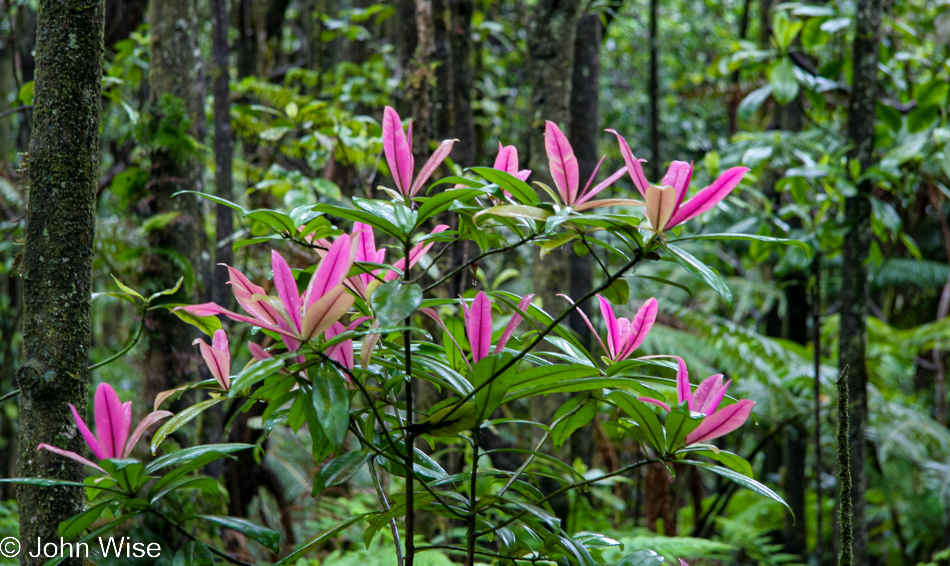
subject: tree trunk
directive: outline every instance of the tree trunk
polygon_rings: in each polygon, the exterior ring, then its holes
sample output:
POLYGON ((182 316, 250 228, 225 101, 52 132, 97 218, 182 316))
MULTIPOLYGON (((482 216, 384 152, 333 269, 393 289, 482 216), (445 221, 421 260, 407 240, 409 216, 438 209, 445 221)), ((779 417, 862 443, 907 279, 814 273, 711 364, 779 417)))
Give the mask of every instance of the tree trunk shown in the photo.
MULTIPOLYGON (((149 293, 172 287, 181 275, 186 277, 186 284, 171 298, 171 302, 194 302, 200 295, 196 288, 202 272, 200 254, 204 236, 203 225, 198 200, 194 195, 171 196, 182 190, 201 190, 201 167, 194 152, 170 147, 155 147, 152 153, 152 174, 148 199, 148 211, 153 218, 162 215, 174 216, 165 225, 150 232, 143 270, 143 285, 149 293)), ((151 41, 150 101, 156 125, 164 122, 165 127, 175 127, 200 141, 204 136, 204 96, 200 62, 197 56, 195 11, 193 0, 152 0, 150 8, 151 41)), ((197 353, 193 345, 194 330, 171 313, 156 311, 149 318, 145 333, 148 346, 145 351, 146 395, 150 400, 161 391, 199 379, 197 353)))
MULTIPOLYGON (((34 125, 29 152, 31 187, 23 272, 24 312, 24 360, 17 376, 20 390, 19 476, 82 481, 83 475, 80 465, 47 451, 36 452, 37 444, 45 443, 82 453, 84 447, 66 403, 71 403, 85 414, 91 327, 91 282, 100 142, 99 133, 104 22, 104 8, 101 0, 40 0, 37 25, 34 125)), ((30 559, 31 540, 58 541, 58 523, 82 511, 82 489, 61 487, 53 488, 23 485, 17 490, 20 515, 21 564, 42 564, 45 558, 30 559)), ((67 559, 64 564, 80 566, 82 558, 67 559)))
MULTIPOLYGON (((587 181, 599 161, 599 139, 601 135, 599 104, 600 82, 600 50, 603 28, 599 15, 591 13, 582 16, 578 22, 574 48, 574 63, 570 103, 571 121, 570 134, 579 166, 580 178, 587 181)), ((574 298, 583 296, 591 291, 594 277, 593 261, 590 255, 572 258, 570 272, 570 296, 574 298)), ((571 436, 571 459, 579 458, 591 467, 594 452, 593 429, 592 423, 571 436)), ((581 333, 582 340, 588 348, 592 346, 594 338, 582 330, 585 326, 580 314, 575 310, 568 319, 570 327, 581 333)))
MULTIPOLYGON (((854 565, 867 565, 867 530, 865 514, 865 478, 867 402, 866 334, 866 298, 867 270, 865 262, 868 255, 871 238, 871 206, 869 198, 874 184, 870 179, 859 182, 857 194, 846 201, 846 223, 848 231, 844 238, 840 308, 840 323, 839 364, 842 369, 848 367, 850 452, 854 535, 854 565)), ((856 26, 853 50, 853 82, 849 103, 848 138, 853 149, 848 157, 859 161, 862 172, 873 164, 875 107, 878 96, 878 55, 882 14, 882 0, 859 0, 856 13, 856 26)))
POLYGON ((649 89, 651 144, 650 169, 651 179, 656 183, 660 178, 661 164, 660 157, 660 131, 659 102, 658 37, 658 8, 659 0, 650 0, 649 25, 650 29, 649 40, 650 60, 649 75, 649 89))
MULTIPOLYGON (((540 0, 532 15, 528 37, 528 80, 531 99, 530 132, 528 151, 528 162, 534 179, 550 183, 548 165, 544 149, 544 133, 545 121, 551 121, 559 125, 563 131, 571 131, 571 111, 570 104, 573 79, 574 49, 581 4, 573 0, 540 0)), ((575 258, 571 247, 567 246, 556 250, 545 257, 532 263, 531 270, 536 293, 547 311, 558 312, 559 300, 555 296, 569 288, 571 265, 575 258)))
MULTIPOLYGON (((546 119, 556 123, 564 130, 570 132, 571 114, 570 107, 575 41, 582 3, 575 0, 541 0, 535 8, 529 25, 528 44, 528 78, 531 101, 530 110, 528 158, 529 168, 533 171, 532 178, 551 183, 544 147, 543 133, 546 119)), ((571 246, 556 249, 543 259, 535 258, 530 268, 535 292, 547 311, 557 312, 567 305, 555 296, 570 287, 572 261, 576 259, 571 246)), ((531 406, 531 419, 540 422, 549 422, 563 398, 557 395, 550 395, 534 401, 531 406)), ((555 497, 550 503, 555 513, 566 525, 569 515, 569 500, 565 497, 555 497)), ((541 490, 549 492, 557 488, 554 482, 542 481, 541 490)))

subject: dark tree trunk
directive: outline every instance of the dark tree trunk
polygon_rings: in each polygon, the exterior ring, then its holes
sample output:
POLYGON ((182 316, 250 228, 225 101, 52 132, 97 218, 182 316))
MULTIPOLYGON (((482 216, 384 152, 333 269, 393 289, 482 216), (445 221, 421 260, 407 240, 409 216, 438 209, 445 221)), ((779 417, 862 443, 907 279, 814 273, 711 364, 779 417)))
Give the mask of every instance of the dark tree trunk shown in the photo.
MULTIPOLYGON (((599 14, 585 14, 578 22, 574 48, 574 63, 570 104, 571 119, 570 136, 578 162, 581 179, 588 179, 599 161, 599 139, 601 134, 599 104, 600 82, 600 50, 603 28, 599 14)), ((594 277, 592 256, 588 255, 573 258, 570 270, 570 297, 582 297, 591 291, 594 277)), ((579 458, 590 467, 594 452, 593 427, 589 425, 571 436, 572 459, 579 458)), ((592 337, 581 330, 586 327, 579 314, 575 310, 568 321, 571 328, 581 333, 582 339, 587 347, 592 346, 592 337)))
MULTIPOLYGON (((232 164, 233 159, 232 132, 230 114, 229 63, 228 31, 229 27, 227 0, 210 0, 213 31, 212 45, 213 63, 214 145, 216 167, 215 174, 215 195, 223 199, 233 200, 232 164)), ((229 279, 227 270, 217 264, 233 265, 233 251, 230 238, 233 233, 233 213, 231 208, 218 204, 216 208, 213 280, 209 295, 212 301, 229 308, 231 303, 231 292, 227 284, 229 279)), ((211 444, 222 440, 223 422, 221 405, 215 405, 204 417, 205 440, 211 444)), ((208 466, 207 471, 210 475, 220 476, 224 465, 219 461, 208 466)))
MULTIPOLYGON (((196 288, 202 274, 200 255, 204 234, 199 203, 194 195, 171 196, 181 190, 200 190, 201 168, 196 155, 161 147, 152 151, 152 174, 148 199, 149 215, 176 214, 166 225, 150 232, 148 238, 149 248, 144 261, 143 284, 149 292, 172 287, 180 276, 193 275, 192 279, 171 299, 175 302, 194 302, 200 295, 196 288)), ((204 93, 199 61, 196 56, 196 17, 192 0, 152 0, 150 11, 151 39, 151 66, 150 77, 152 120, 168 122, 176 118, 169 108, 183 105, 185 114, 176 126, 200 141, 204 136, 204 93)), ((145 356, 146 396, 150 400, 160 391, 198 380, 198 356, 193 345, 194 330, 171 313, 156 311, 149 319, 145 334, 148 346, 145 356)))
MULTIPOLYGON (((40 0, 37 25, 34 127, 30 145, 30 181, 29 210, 23 270, 24 315, 23 364, 16 375, 22 392, 20 397, 19 476, 82 481, 83 475, 80 465, 47 451, 36 452, 40 442, 81 453, 84 447, 66 403, 71 403, 85 413, 91 327, 91 282, 100 142, 99 133, 104 22, 104 7, 101 0, 40 0)), ((29 557, 33 540, 58 541, 58 523, 82 511, 82 489, 55 487, 21 486, 17 489, 20 514, 20 540, 24 541, 21 564, 42 564, 46 559, 29 557)), ((83 558, 68 559, 63 563, 80 566, 83 558)))
MULTIPOLYGON (((544 133, 545 121, 553 121, 564 131, 571 131, 571 111, 570 104, 573 79, 574 49, 581 4, 573 0, 541 0, 532 14, 528 37, 528 80, 531 99, 530 132, 528 152, 528 162, 534 179, 551 183, 544 148, 544 133)), ((571 247, 567 246, 554 251, 541 260, 534 261, 531 268, 535 291, 547 310, 557 313, 560 300, 555 296, 569 288, 571 265, 575 258, 571 247)))
MULTIPOLYGON (((871 204, 869 199, 874 183, 868 179, 859 183, 857 194, 846 201, 846 224, 849 232, 844 238, 841 285, 839 362, 841 369, 848 368, 850 452, 854 535, 854 565, 868 564, 865 492, 866 429, 867 415, 866 318, 867 310, 866 299, 867 269, 865 261, 868 256, 871 237, 871 204)), ((853 82, 849 103, 848 137, 852 148, 850 158, 858 160, 863 171, 873 164, 875 109, 878 93, 878 56, 882 15, 882 0, 859 0, 856 13, 856 26, 853 50, 853 82)))
MULTIPOLYGON (((543 134, 546 120, 557 123, 562 130, 570 132, 571 116, 570 104, 573 73, 575 41, 582 3, 575 0, 541 0, 535 8, 529 25, 528 42, 528 83, 531 99, 530 132, 527 161, 533 172, 532 178, 551 183, 545 151, 543 134)), ((548 312, 557 312, 567 304, 555 296, 569 288, 572 263, 576 258, 570 245, 553 251, 543 259, 535 259, 530 268, 535 292, 548 312)), ((531 419, 540 422, 549 422, 557 408, 563 400, 560 396, 551 395, 533 402, 531 408, 531 419)), ((554 512, 566 525, 569 515, 569 500, 565 497, 556 497, 550 502, 554 512)), ((551 482, 542 482, 542 491, 553 491, 557 487, 551 482)))
POLYGON ((649 41, 650 58, 649 79, 649 89, 651 144, 650 171, 653 182, 658 182, 660 178, 661 165, 660 156, 659 78, 659 72, 658 67, 659 63, 658 44, 658 8, 659 0, 650 0, 649 24, 650 28, 649 41))
POLYGON ((145 14, 148 8, 148 0, 106 0, 105 7, 105 45, 110 48, 118 41, 125 39, 143 23, 145 14))

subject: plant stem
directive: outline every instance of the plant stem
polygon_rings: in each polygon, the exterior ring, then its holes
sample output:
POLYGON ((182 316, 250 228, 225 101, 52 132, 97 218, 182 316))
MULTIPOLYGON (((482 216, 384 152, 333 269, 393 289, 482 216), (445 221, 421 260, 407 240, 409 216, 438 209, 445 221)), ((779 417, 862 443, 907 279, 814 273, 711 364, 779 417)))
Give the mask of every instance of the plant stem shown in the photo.
MULTIPOLYGON (((391 508, 385 493, 381 485, 376 471, 374 462, 370 461, 368 466, 378 498, 383 506, 384 510, 388 512, 391 508)), ((390 528, 394 538, 394 545, 397 558, 397 566, 403 566, 404 562, 398 528, 395 518, 390 519, 390 528)))
POLYGON ((458 266, 428 286, 422 289, 425 293, 439 286, 454 276, 461 271, 473 264, 486 257, 515 249, 541 236, 542 235, 537 233, 524 237, 514 244, 500 248, 489 250, 478 255, 466 262, 458 266))
POLYGON ((143 331, 147 314, 149 310, 149 303, 147 300, 143 307, 141 310, 141 319, 135 335, 131 341, 121 350, 108 358, 92 365, 87 368, 91 371, 97 369, 110 363, 120 358, 132 349, 140 339, 143 331))
MULTIPOLYGON (((201 542, 199 539, 180 526, 180 524, 160 511, 154 508, 150 508, 149 511, 172 526, 178 532, 190 540, 196 542, 201 542)), ((226 553, 212 546, 205 544, 209 551, 216 555, 233 564, 240 566, 253 566, 253 565, 230 556, 226 553)))
MULTIPOLYGON (((413 566, 415 553, 414 542, 414 518, 415 520, 413 475, 414 469, 414 444, 415 436, 412 431, 414 404, 413 390, 415 385, 411 372, 411 334, 408 328, 411 324, 411 315, 406 317, 404 325, 407 328, 403 332, 405 367, 406 409, 406 442, 405 467, 407 471, 406 476, 406 488, 405 501, 406 513, 405 526, 406 546, 405 566, 413 566)), ((403 280, 405 284, 409 282, 411 242, 411 233, 404 243, 405 265, 403 280)))
POLYGON ((849 408, 850 398, 848 384, 848 377, 849 369, 847 365, 838 380, 838 418, 837 441, 840 492, 839 499, 840 521, 840 550, 838 566, 853 566, 853 540, 851 479, 850 464, 849 423, 849 408))
POLYGON ((473 451, 470 484, 469 509, 467 537, 467 566, 474 566, 476 534, 475 528, 477 512, 477 499, 476 495, 478 462, 479 454, 479 445, 480 427, 476 426, 471 431, 473 443, 473 451))

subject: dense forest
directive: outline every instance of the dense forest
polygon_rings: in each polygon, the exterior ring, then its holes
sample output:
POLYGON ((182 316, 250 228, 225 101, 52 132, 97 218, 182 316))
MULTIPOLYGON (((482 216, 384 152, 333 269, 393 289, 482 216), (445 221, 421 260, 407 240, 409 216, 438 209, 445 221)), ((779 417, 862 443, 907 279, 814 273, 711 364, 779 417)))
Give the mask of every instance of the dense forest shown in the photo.
POLYGON ((950 317, 950 0, 0 0, 0 564, 96 564, 361 566, 950 565, 950 317))

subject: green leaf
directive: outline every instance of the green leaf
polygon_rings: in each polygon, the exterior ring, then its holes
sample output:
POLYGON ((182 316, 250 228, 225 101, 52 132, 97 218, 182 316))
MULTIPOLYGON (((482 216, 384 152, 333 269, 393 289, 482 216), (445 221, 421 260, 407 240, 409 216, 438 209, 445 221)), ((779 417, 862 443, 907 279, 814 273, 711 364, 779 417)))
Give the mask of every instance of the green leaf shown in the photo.
POLYGON ((361 222, 386 233, 400 240, 405 239, 405 234, 392 222, 363 210, 359 210, 326 204, 321 204, 314 209, 320 212, 345 219, 361 222))
POLYGON ((155 454, 159 446, 167 436, 173 433, 209 408, 225 400, 225 397, 216 397, 200 402, 181 411, 172 417, 163 424, 154 435, 151 442, 151 453, 155 454))
POLYGON ((194 326, 209 337, 213 336, 216 331, 223 328, 219 319, 215 316, 196 316, 186 312, 185 310, 171 310, 171 312, 183 321, 194 326))
POLYGON ((34 81, 31 80, 23 84, 19 91, 18 95, 18 99, 21 101, 23 105, 30 105, 34 103, 34 81))
POLYGON ((612 303, 616 305, 624 305, 628 302, 630 293, 628 282, 624 279, 616 279, 608 288, 604 290, 603 295, 612 303))
POLYGON ((731 305, 733 299, 731 291, 718 274, 709 267, 685 251, 668 243, 665 247, 677 261, 681 265, 691 273, 703 281, 715 290, 731 305))
POLYGON ((552 438, 555 449, 559 449, 563 444, 574 432, 590 423, 596 414, 597 402, 588 394, 571 398, 558 409, 553 416, 554 424, 552 431, 552 438))
POLYGON ((483 191, 479 189, 450 189, 427 199, 418 209, 418 218, 415 227, 418 228, 428 219, 447 210, 456 202, 463 202, 479 194, 483 194, 483 191))
POLYGON ((171 196, 175 197, 182 194, 194 194, 217 203, 239 211, 246 216, 249 211, 238 205, 228 200, 206 193, 195 191, 178 191, 171 196))
POLYGON ((109 500, 91 507, 79 514, 61 522, 58 527, 58 534, 68 542, 78 536, 100 517, 103 512, 108 506, 114 504, 113 500, 109 500))
POLYGON ((206 515, 200 515, 195 518, 203 519, 237 531, 257 541, 274 552, 279 551, 279 547, 280 533, 257 524, 246 519, 228 516, 206 515))
POLYGON ((875 113, 877 117, 887 128, 893 132, 898 132, 902 129, 903 122, 901 111, 891 105, 887 105, 881 102, 877 102, 875 109, 875 113))
POLYGON ((273 565, 276 566, 286 566, 291 564, 295 564, 298 560, 310 552, 321 547, 330 539, 347 528, 363 520, 370 514, 368 513, 352 517, 338 524, 334 527, 311 540, 295 550, 289 555, 273 565))
POLYGON ((626 556, 619 561, 616 566, 655 566, 663 563, 664 557, 659 555, 653 551, 642 550, 626 556))
POLYGON ((199 541, 187 541, 175 554, 172 562, 172 566, 214 566, 215 563, 213 555, 207 545, 199 541))
POLYGON ((170 288, 157 292, 153 294, 149 297, 149 301, 152 301, 162 296, 169 296, 173 295, 178 292, 182 285, 184 281, 184 277, 180 277, 174 286, 170 288))
MULTIPOLYGON (((58 487, 63 486, 89 488, 90 486, 84 483, 71 481, 40 478, 1 478, 0 483, 7 483, 38 486, 45 487, 58 487)), ((121 490, 96 486, 95 489, 106 491, 126 496, 129 494, 121 490)))
POLYGON ((169 466, 180 464, 192 461, 210 454, 217 454, 224 455, 250 448, 254 448, 253 444, 233 443, 202 445, 184 449, 156 459, 149 463, 146 467, 145 472, 149 474, 169 466))
POLYGON ((773 90, 772 85, 768 84, 748 94, 740 103, 737 109, 738 118, 745 120, 751 119, 753 115, 769 97, 773 90))
POLYGON ((417 284, 404 284, 398 280, 393 280, 378 287, 372 296, 371 300, 374 314, 382 327, 401 325, 404 320, 418 309, 423 299, 423 293, 421 287, 417 284))
POLYGON ((516 199, 524 204, 533 205, 540 202, 536 192, 525 182, 506 172, 487 167, 474 167, 469 169, 492 183, 496 184, 509 193, 516 199))
POLYGON ((613 391, 607 396, 610 400, 617 404, 619 408, 638 424, 655 449, 661 453, 665 452, 666 443, 663 429, 656 414, 647 405, 630 394, 623 391, 613 391))
POLYGON ((733 453, 716 448, 710 447, 703 447, 703 445, 695 445, 683 449, 677 452, 677 455, 691 453, 710 458, 743 475, 751 478, 753 475, 753 471, 749 462, 743 458, 733 453))
POLYGON ((163 486, 153 494, 149 494, 151 503, 155 504, 163 497, 172 491, 188 489, 198 489, 213 497, 219 495, 219 484, 214 478, 206 477, 181 477, 163 486))
POLYGON ((144 303, 144 297, 133 289, 122 283, 119 279, 112 275, 115 282, 122 292, 142 300, 144 303))
POLYGON ((781 105, 785 105, 793 101, 797 97, 799 90, 799 85, 794 73, 794 66, 790 58, 786 56, 781 59, 771 70, 769 77, 769 83, 772 87, 772 93, 776 101, 781 105))
POLYGON ((312 492, 312 496, 316 497, 320 493, 326 488, 341 484, 346 481, 351 477, 369 460, 373 453, 368 447, 360 450, 349 452, 338 457, 324 465, 315 477, 312 492))
POLYGON ((793 239, 780 238, 754 234, 724 233, 712 233, 692 236, 688 236, 668 241, 671 243, 694 240, 736 240, 753 241, 781 245, 786 245, 798 247, 804 251, 807 257, 811 257, 812 247, 804 242, 793 239))
POLYGON ((683 460, 684 463, 707 470, 727 478, 757 494, 761 495, 779 503, 786 507, 790 513, 794 514, 788 504, 776 493, 764 485, 751 478, 746 476, 741 473, 728 468, 707 463, 689 460, 683 460))
POLYGON ((688 434, 697 428, 703 419, 701 418, 695 418, 690 415, 688 407, 684 409, 683 407, 674 407, 670 413, 666 416, 665 426, 667 442, 666 447, 668 452, 671 452, 684 442, 688 434))
POLYGON ((334 450, 340 447, 346 435, 349 419, 350 398, 340 373, 327 365, 320 365, 310 370, 312 389, 311 397, 317 420, 334 450))
POLYGON ((553 213, 541 208, 523 205, 513 205, 507 204, 494 206, 480 211, 472 217, 477 222, 481 218, 491 216, 496 216, 506 218, 526 218, 541 221, 546 221, 553 213))
POLYGON ((283 368, 284 363, 282 357, 273 357, 255 361, 244 369, 236 376, 232 379, 230 388, 228 393, 229 397, 234 397, 244 390, 276 373, 283 368))
POLYGON ((509 354, 488 356, 482 359, 474 366, 470 379, 474 388, 482 387, 475 395, 473 399, 475 406, 477 423, 488 418, 502 402, 509 389, 518 377, 513 364, 502 375, 495 375, 514 358, 509 354))
POLYGON ((278 233, 289 235, 296 235, 297 231, 294 221, 287 215, 278 211, 266 209, 257 209, 246 214, 246 218, 262 223, 278 233))
MULTIPOLYGON (((392 507, 385 513, 378 515, 374 518, 366 529, 364 535, 364 541, 368 549, 377 532, 386 525, 387 525, 392 518, 401 517, 406 513, 406 497, 400 497, 391 501, 392 507)), ((414 510, 418 510, 434 501, 435 497, 427 492, 414 492, 413 497, 414 510)))

